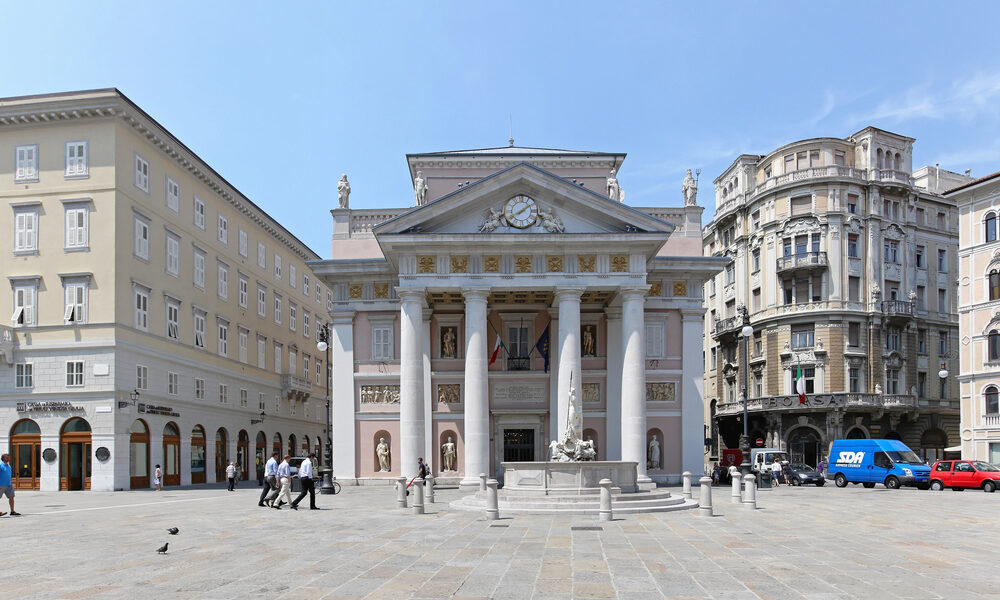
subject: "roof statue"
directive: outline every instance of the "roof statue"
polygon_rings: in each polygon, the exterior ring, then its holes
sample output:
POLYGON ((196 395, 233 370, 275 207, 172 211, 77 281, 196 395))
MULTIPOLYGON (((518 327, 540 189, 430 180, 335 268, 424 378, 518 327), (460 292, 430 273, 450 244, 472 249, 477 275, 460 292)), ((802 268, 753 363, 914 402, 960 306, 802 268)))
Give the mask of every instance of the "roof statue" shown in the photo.
POLYGON ((339 207, 343 209, 349 208, 349 197, 351 190, 346 174, 343 174, 337 184, 339 207))
POLYGON ((423 177, 422 171, 417 171, 416 177, 414 180, 414 191, 416 203, 416 206, 421 206, 425 203, 426 199, 427 188, 426 181, 423 177))
POLYGON ((687 172, 682 184, 682 193, 684 201, 684 206, 694 206, 698 203, 696 199, 698 187, 696 181, 692 175, 691 169, 687 169, 687 172))
POLYGON ((616 201, 624 203, 624 198, 625 196, 624 191, 620 186, 616 177, 616 172, 612 169, 607 178, 607 185, 608 197, 616 201))

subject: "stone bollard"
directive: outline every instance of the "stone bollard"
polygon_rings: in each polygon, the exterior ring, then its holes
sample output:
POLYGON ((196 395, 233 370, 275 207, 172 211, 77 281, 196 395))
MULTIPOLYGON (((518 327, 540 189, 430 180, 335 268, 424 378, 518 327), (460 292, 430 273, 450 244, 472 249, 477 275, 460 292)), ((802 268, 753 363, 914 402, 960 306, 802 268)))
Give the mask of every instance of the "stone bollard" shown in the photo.
POLYGON ((740 474, 738 471, 732 475, 732 483, 731 503, 742 503, 741 494, 741 487, 740 474))
POLYGON ((744 508, 754 510, 757 508, 756 495, 756 477, 752 474, 748 474, 744 476, 744 482, 745 496, 743 500, 744 508))
POLYGON ((699 501, 699 514, 702 516, 706 516, 710 517, 714 516, 712 501, 712 479, 708 477, 701 477, 699 481, 701 489, 699 501))
POLYGON ((420 478, 416 478, 413 483, 414 490, 413 511, 414 514, 424 514, 424 480, 420 478))
POLYGON ((498 481, 494 479, 490 479, 486 482, 487 490, 487 495, 486 510, 487 520, 499 520, 498 499, 498 494, 497 489, 498 485, 498 481))
POLYGON ((611 486, 613 482, 609 479, 605 478, 600 480, 600 498, 599 521, 605 522, 609 522, 613 520, 611 486))
POLYGON ((434 489, 435 479, 433 475, 429 475, 425 478, 424 497, 425 503, 435 503, 435 494, 434 489))
POLYGON ((692 498, 691 479, 692 475, 689 471, 685 471, 682 475, 683 481, 683 498, 689 500, 693 499, 692 498))
POLYGON ((480 482, 480 486, 479 491, 483 492, 487 491, 487 475, 484 473, 480 473, 479 476, 480 482))
POLYGON ((407 482, 405 477, 396 477, 397 499, 397 507, 402 508, 407 508, 406 482, 407 482))

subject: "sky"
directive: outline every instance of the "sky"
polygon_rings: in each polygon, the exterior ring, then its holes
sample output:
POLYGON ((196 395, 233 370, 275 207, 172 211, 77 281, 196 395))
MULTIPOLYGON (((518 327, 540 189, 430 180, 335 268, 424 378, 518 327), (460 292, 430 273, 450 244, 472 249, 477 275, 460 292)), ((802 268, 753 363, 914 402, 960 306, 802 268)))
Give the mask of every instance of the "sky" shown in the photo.
POLYGON ((711 182, 740 154, 765 154, 788 142, 815 137, 846 137, 870 125, 915 138, 913 166, 932 165, 980 176, 1000 170, 1000 2, 864 2, 818 3, 740 2, 386 2, 33 2, 0 0, 0 97, 116 86, 247 196, 322 257, 329 258, 337 178, 345 172, 352 184, 351 208, 400 207, 414 203, 405 154, 507 145, 512 129, 516 145, 628 153, 618 178, 634 206, 679 206, 685 169, 701 169, 699 200, 708 222, 715 207, 711 182))

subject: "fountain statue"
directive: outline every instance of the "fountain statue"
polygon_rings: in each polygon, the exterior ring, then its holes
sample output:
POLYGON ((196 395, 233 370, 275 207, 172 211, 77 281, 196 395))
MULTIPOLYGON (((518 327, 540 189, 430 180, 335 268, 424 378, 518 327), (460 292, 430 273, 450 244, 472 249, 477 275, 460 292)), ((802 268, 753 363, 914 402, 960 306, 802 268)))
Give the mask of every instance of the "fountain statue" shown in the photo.
POLYGON ((557 462, 582 461, 592 461, 596 459, 596 451, 592 441, 581 439, 583 428, 582 408, 572 383, 572 373, 571 371, 568 398, 568 408, 566 430, 561 440, 553 440, 550 444, 550 460, 557 462))

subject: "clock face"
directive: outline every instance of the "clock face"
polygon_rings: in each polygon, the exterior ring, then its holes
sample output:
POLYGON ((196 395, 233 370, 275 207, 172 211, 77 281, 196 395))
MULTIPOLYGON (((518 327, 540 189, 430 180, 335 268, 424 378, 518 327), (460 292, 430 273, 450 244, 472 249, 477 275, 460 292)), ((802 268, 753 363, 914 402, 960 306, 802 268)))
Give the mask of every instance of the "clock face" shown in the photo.
POLYGON ((507 221, 511 226, 522 229, 530 226, 536 222, 538 211, 537 205, 531 197, 524 195, 518 195, 509 199, 505 205, 504 210, 504 214, 507 221))

